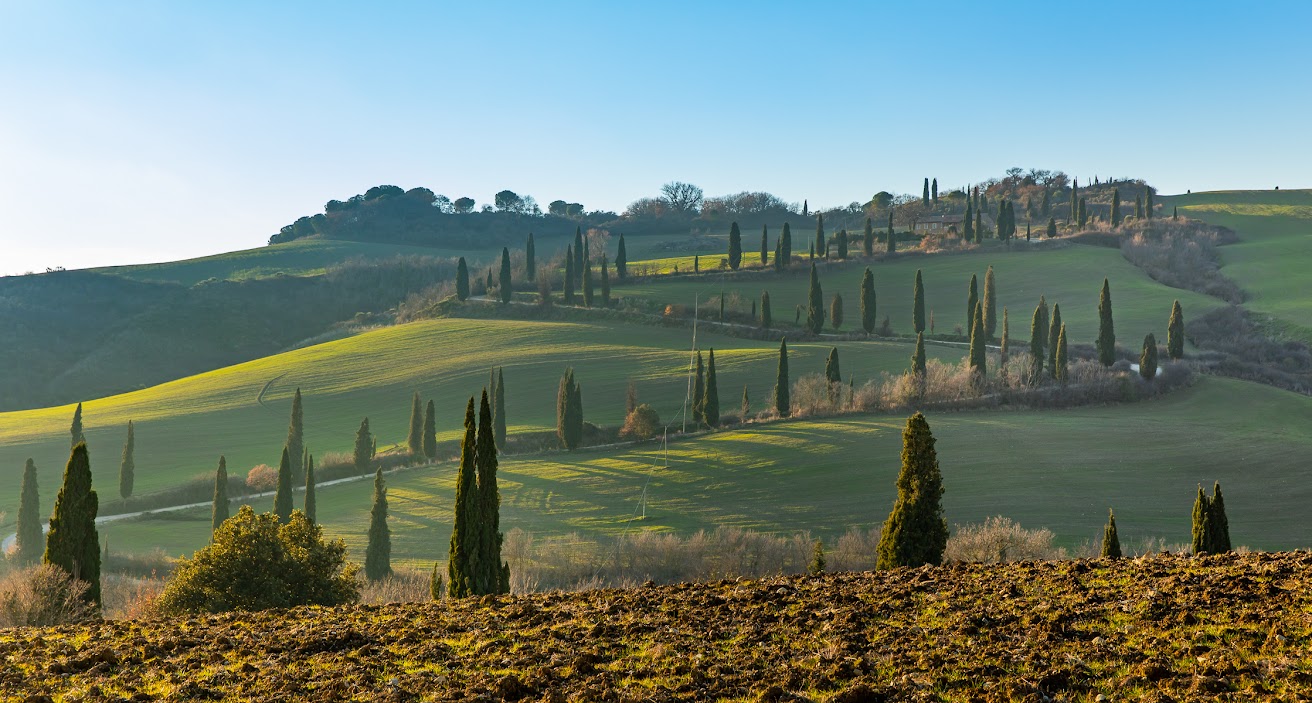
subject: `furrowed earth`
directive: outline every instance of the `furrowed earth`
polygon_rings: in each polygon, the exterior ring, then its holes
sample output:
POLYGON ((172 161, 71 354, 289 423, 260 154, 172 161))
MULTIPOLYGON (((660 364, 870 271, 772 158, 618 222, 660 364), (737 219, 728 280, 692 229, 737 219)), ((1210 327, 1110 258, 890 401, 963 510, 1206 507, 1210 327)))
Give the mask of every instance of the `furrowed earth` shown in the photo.
POLYGON ((0 693, 14 701, 327 701, 450 701, 483 700, 608 701, 1059 701, 1304 700, 1311 695, 1312 554, 1255 553, 1212 556, 946 566, 585 592, 475 598, 427 604, 320 608, 0 631, 0 693))

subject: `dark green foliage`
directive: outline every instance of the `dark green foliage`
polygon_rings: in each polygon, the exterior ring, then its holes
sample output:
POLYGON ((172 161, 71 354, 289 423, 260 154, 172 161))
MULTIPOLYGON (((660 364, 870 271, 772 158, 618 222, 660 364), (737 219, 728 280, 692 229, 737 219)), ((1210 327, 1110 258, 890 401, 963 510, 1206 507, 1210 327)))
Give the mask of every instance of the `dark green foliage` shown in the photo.
POLYGON ((298 479, 303 475, 302 456, 304 448, 304 428, 302 395, 298 386, 293 396, 286 445, 291 462, 292 480, 298 479))
POLYGON ((728 259, 729 267, 733 270, 737 270, 741 264, 742 252, 741 232, 738 224, 735 220, 731 225, 728 248, 728 259))
POLYGON ((456 284, 456 291, 457 297, 460 301, 464 301, 468 299, 470 295, 470 283, 468 267, 464 257, 460 257, 457 263, 456 284))
POLYGON ((1211 510, 1210 501, 1199 484, 1194 506, 1192 512, 1192 535, 1191 550, 1194 554, 1211 553, 1212 541, 1214 533, 1211 524, 1211 510))
POLYGON ((1032 317, 1030 348, 1030 361, 1029 380, 1030 384, 1037 383, 1041 376, 1044 363, 1047 332, 1044 322, 1042 308, 1037 305, 1032 317))
POLYGON ((122 453, 119 478, 119 489, 121 497, 126 500, 131 497, 134 485, 135 463, 134 459, 135 443, 134 423, 130 420, 128 424, 127 438, 122 453))
POLYGON ((1173 206, 1173 209, 1172 220, 1178 220, 1178 206, 1173 206))
POLYGON ((279 519, 281 523, 286 524, 290 519, 293 507, 291 467, 288 449, 284 447, 278 469, 278 480, 274 503, 274 513, 279 519))
POLYGON ((503 247, 499 272, 498 285, 499 300, 504 304, 510 302, 513 296, 513 287, 511 277, 511 266, 508 248, 503 247))
POLYGON ((694 272, 699 272, 700 268, 699 263, 700 259, 700 255, 694 255, 694 272))
POLYGON ((590 263, 585 266, 583 273, 583 302, 586 307, 592 307, 594 300, 594 286, 592 269, 590 263))
POLYGON ((784 222, 783 228, 781 236, 782 248, 782 261, 781 268, 788 268, 791 264, 793 252, 792 247, 792 241, 790 225, 788 222, 784 222))
POLYGON ((188 614, 251 611, 307 605, 334 606, 358 602, 360 588, 356 580, 356 567, 346 562, 346 546, 341 540, 325 542, 320 529, 297 510, 288 524, 282 524, 270 513, 258 515, 248 506, 243 506, 214 533, 212 542, 195 553, 191 559, 182 559, 156 604, 160 613, 175 616, 188 614))
POLYGON ((770 302, 770 297, 768 291, 763 291, 761 295, 760 312, 760 326, 764 329, 769 329, 772 324, 772 318, 770 302))
POLYGON ((986 372, 986 338, 983 319, 983 304, 977 302, 970 329, 969 362, 970 368, 979 376, 983 376, 986 372))
POLYGON ((387 523, 388 511, 385 482, 380 467, 375 474, 373 499, 370 515, 370 519, 364 565, 364 575, 370 581, 378 581, 392 575, 390 560, 391 550, 390 531, 387 523))
POLYGON ((830 320, 832 328, 836 331, 841 328, 843 321, 843 300, 841 294, 836 293, 831 301, 830 310, 830 320))
POLYGON ((972 274, 968 288, 968 295, 966 315, 964 328, 968 336, 973 334, 974 315, 979 302, 977 276, 972 274))
POLYGON ((228 495, 228 474, 226 466, 226 457, 220 455, 215 481, 214 494, 212 504, 212 533, 217 532, 220 527, 230 516, 231 505, 228 495))
POLYGON ((603 254, 601 262, 600 274, 601 284, 601 302, 603 308, 609 308, 611 304, 611 292, 610 279, 608 271, 608 263, 606 255, 603 254))
POLYGON ((1135 210, 1135 217, 1138 219, 1144 219, 1144 206, 1141 193, 1140 195, 1136 195, 1135 210))
POLYGON ((837 236, 837 244, 838 248, 837 255, 840 260, 846 260, 848 257, 848 234, 846 229, 841 229, 837 236))
POLYGON ((982 242, 983 235, 982 210, 975 210, 974 231, 974 242, 978 244, 982 242))
MULTIPOLYGON (((1122 222, 1121 207, 1121 197, 1118 189, 1114 189, 1111 211, 1111 225, 1116 226, 1122 222)), ((1081 204, 1083 205, 1083 200, 1081 204)))
POLYGON ((1115 521, 1114 512, 1109 510, 1109 519, 1104 531, 1104 535, 1100 555, 1105 558, 1120 558, 1123 556, 1118 535, 1115 521))
POLYGON ((575 280, 576 276, 574 266, 574 257, 572 247, 567 247, 565 259, 565 272, 563 284, 563 302, 567 305, 575 305, 575 280))
POLYGON ((922 200, 922 206, 929 207, 931 200, 931 196, 929 179, 927 177, 924 181, 922 200))
POLYGON ((557 409, 557 435, 563 449, 571 450, 577 448, 582 439, 583 419, 583 413, 581 395, 581 386, 576 382, 572 368, 567 368, 561 380, 558 388, 557 409))
POLYGON ((445 581, 439 570, 439 564, 435 560, 430 576, 430 582, 429 586, 430 598, 434 601, 438 601, 442 600, 445 590, 445 581))
POLYGON ((527 281, 532 282, 536 282, 536 265, 535 244, 533 234, 531 231, 527 237, 525 248, 525 265, 526 269, 525 276, 527 281))
POLYGON ((963 237, 964 241, 969 242, 975 241, 974 211, 971 203, 968 198, 966 212, 963 219, 963 237))
POLYGON ((456 482, 453 530, 450 539, 447 586, 449 595, 455 598, 473 595, 477 579, 477 565, 475 560, 479 542, 478 529, 478 502, 476 466, 476 430, 474 410, 474 400, 472 395, 468 401, 464 423, 465 431, 456 482))
POLYGON ((1078 206, 1078 222, 1080 227, 1086 227, 1088 218, 1087 215, 1086 202, 1085 198, 1081 197, 1078 206))
POLYGON ((1099 332, 1096 344, 1099 362, 1106 367, 1110 367, 1115 361, 1115 335, 1114 331, 1112 305, 1108 280, 1105 278, 1101 291, 1098 308, 1099 316, 1099 332))
POLYGON ((841 383, 842 379, 838 349, 833 346, 826 360, 825 373, 826 380, 832 383, 841 383))
POLYGON ((748 387, 744 384, 740 405, 740 420, 745 421, 750 417, 751 409, 751 405, 748 391, 748 387))
POLYGON ((305 493, 303 501, 303 512, 307 519, 312 523, 317 523, 317 513, 316 482, 314 474, 314 462, 313 457, 307 455, 305 463, 306 468, 305 487, 305 493))
POLYGON ((1056 345, 1055 353, 1054 368, 1054 378, 1059 382, 1064 384, 1068 379, 1068 351, 1066 326, 1062 323, 1059 333, 1056 345))
POLYGON ((1212 497, 1210 501, 1209 527, 1210 541, 1207 552, 1216 554, 1229 552, 1232 548, 1223 498, 1219 482, 1215 482, 1212 497))
POLYGON ((367 473, 371 465, 374 452, 374 439, 370 430, 369 419, 365 417, 359 427, 355 438, 353 450, 353 461, 355 470, 359 474, 367 473))
POLYGON ((931 186, 931 193, 932 201, 937 204, 939 197, 938 192, 938 188, 937 179, 933 178, 931 186))
POLYGON ((826 564, 825 553, 821 539, 816 539, 813 544, 812 557, 811 561, 808 567, 808 573, 814 576, 825 573, 826 564))
POLYGON ((92 477, 87 447, 84 440, 72 449, 50 519, 43 562, 61 568, 73 578, 88 583, 85 601, 98 611, 101 603, 101 586, 100 582, 101 556, 99 539, 95 524, 98 507, 98 495, 92 488, 92 477))
POLYGON ((878 548, 877 569, 941 564, 948 536, 947 524, 942 511, 941 500, 944 490, 935 448, 935 441, 924 415, 918 412, 909 419, 903 433, 902 464, 897 482, 898 496, 889 517, 884 524, 878 548))
POLYGON ((1050 217, 1047 225, 1046 232, 1046 237, 1050 239, 1055 237, 1057 234, 1057 227, 1055 222, 1055 218, 1050 217))
POLYGON ((804 217, 808 215, 808 201, 804 198, 803 208, 801 213, 804 217))
POLYGON ((1050 376, 1055 379, 1058 378, 1058 374, 1056 365, 1058 340, 1063 326, 1061 319, 1059 304, 1053 303, 1052 312, 1049 325, 1048 348, 1048 367, 1050 371, 1050 376))
POLYGON ((619 239, 618 248, 615 261, 616 273, 618 279, 622 281, 627 278, 627 255, 624 235, 622 233, 619 239))
POLYGON ((507 436, 504 378, 503 367, 498 367, 496 371, 496 378, 492 393, 493 411, 493 424, 495 441, 498 448, 504 448, 507 436))
POLYGON ((419 393, 417 391, 413 394, 407 439, 407 448, 413 456, 420 456, 423 452, 423 427, 424 411, 419 393))
POLYGON ((1149 333, 1145 338, 1140 358, 1140 375, 1145 379, 1150 381, 1156 376, 1158 364, 1158 353, 1156 340, 1153 334, 1149 333))
POLYGON ((1041 214, 1046 216, 1051 214, 1051 193, 1050 189, 1045 187, 1041 207, 1041 214))
POLYGON ((1005 368, 1009 356, 1010 346, 1008 309, 1004 305, 1003 314, 1003 325, 1002 334, 999 345, 1000 349, 999 371, 1005 368))
POLYGON ((583 273, 586 263, 586 249, 583 235, 581 227, 576 227, 576 233, 571 249, 573 257, 573 270, 576 282, 581 288, 583 279, 583 273))
POLYGON ((85 442, 85 437, 83 432, 82 409, 82 403, 78 403, 75 410, 70 428, 71 440, 71 448, 75 447, 79 444, 85 442))
POLYGON ((813 264, 815 257, 816 253, 816 249, 814 243, 811 243, 809 251, 809 259, 813 264))
POLYGON ((693 412, 694 422, 699 425, 704 424, 704 419, 702 414, 705 391, 705 372, 703 355, 699 349, 696 355, 696 363, 695 374, 692 392, 692 396, 690 400, 693 412))
POLYGON ((777 371, 776 384, 774 390, 774 403, 776 412, 781 417, 788 417, 791 413, 788 360, 786 338, 781 341, 777 371))
POLYGON ((984 329, 986 339, 990 340, 995 338, 997 318, 997 293, 994 273, 991 265, 986 272, 982 302, 984 329))
POLYGON ((890 209, 888 216, 886 239, 886 252, 891 254, 896 252, 896 235, 894 230, 893 217, 893 213, 890 209))
POLYGON ((877 304, 876 293, 874 286, 873 274, 868 266, 864 271, 860 287, 860 308, 862 329, 868 334, 872 333, 876 323, 877 304))
POLYGON ((478 483, 478 520, 477 529, 479 549, 475 562, 477 569, 475 591, 476 595, 509 593, 508 568, 501 560, 501 550, 503 538, 499 525, 499 492, 497 480, 498 460, 487 391, 485 389, 480 400, 479 423, 476 440, 476 468, 478 483))
POLYGON ((1078 179, 1073 179, 1072 184, 1070 204, 1071 208, 1070 216, 1070 220, 1072 223, 1078 221, 1079 216, 1078 209, 1078 204, 1080 200, 1078 193, 1078 179))
POLYGON ((924 332, 926 328, 925 321, 925 303, 923 282, 921 269, 917 269, 914 283, 913 302, 913 330, 918 333, 924 332))
POLYGON ((1173 304, 1168 326, 1167 353, 1169 359, 1176 360, 1183 358, 1184 350, 1184 324, 1182 307, 1179 301, 1175 300, 1173 304))
POLYGON ((867 256, 872 256, 875 238, 873 227, 872 218, 867 217, 865 223, 862 244, 863 242, 863 253, 867 256))
POLYGON ((423 455, 430 460, 435 460, 437 455, 437 448, 435 426, 435 406, 434 401, 430 399, 427 403, 424 416, 422 447, 423 455))
POLYGON ((714 349, 712 348, 709 353, 704 392, 702 397, 700 414, 704 423, 711 427, 718 427, 720 420, 720 406, 718 392, 718 385, 714 349))
POLYGON ((924 340, 924 333, 917 333, 917 338, 914 355, 911 360, 912 364, 911 370, 913 374, 922 377, 926 374, 927 368, 927 361, 924 340))
POLYGON ((811 263, 806 328, 811 334, 819 334, 823 328, 825 315, 822 290, 814 262, 811 263))
POLYGON ((816 218, 816 232, 813 253, 816 255, 827 258, 827 242, 824 231, 823 213, 817 213, 816 218))
POLYGON ((774 256, 775 256, 774 265, 774 269, 777 271, 782 271, 784 267, 785 261, 782 248, 782 237, 776 240, 774 256))
POLYGON ((35 563, 41 559, 44 548, 36 468, 33 459, 29 458, 25 464, 20 493, 21 495, 17 519, 16 549, 15 558, 18 564, 27 565, 35 563))
POLYGON ((1147 219, 1152 219, 1154 216, 1154 194, 1151 188, 1149 188, 1146 193, 1145 213, 1144 213, 1147 219))

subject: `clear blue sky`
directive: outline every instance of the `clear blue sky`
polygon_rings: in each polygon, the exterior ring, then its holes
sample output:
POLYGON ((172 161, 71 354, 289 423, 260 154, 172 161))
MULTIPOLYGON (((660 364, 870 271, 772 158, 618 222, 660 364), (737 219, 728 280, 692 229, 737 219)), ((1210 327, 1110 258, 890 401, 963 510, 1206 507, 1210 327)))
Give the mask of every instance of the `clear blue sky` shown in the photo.
POLYGON ((1080 176, 1142 176, 1165 191, 1312 186, 1310 2, 755 3, 589 3, 81 2, 0 0, 0 272, 170 259, 260 245, 283 224, 380 183, 488 200, 499 189, 615 210, 675 179, 697 183, 711 196, 750 189, 823 206, 865 200, 876 191, 917 192, 924 176, 949 187, 998 175, 1009 166, 1055 168, 1080 176))

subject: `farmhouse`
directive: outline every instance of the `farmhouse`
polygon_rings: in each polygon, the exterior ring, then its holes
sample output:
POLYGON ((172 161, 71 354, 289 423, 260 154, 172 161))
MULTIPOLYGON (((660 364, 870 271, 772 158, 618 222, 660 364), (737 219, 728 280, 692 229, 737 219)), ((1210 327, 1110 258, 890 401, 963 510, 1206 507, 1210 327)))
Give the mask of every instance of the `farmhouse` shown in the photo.
MULTIPOLYGON (((925 216, 917 220, 912 228, 918 234, 953 233, 961 233, 964 229, 963 221, 965 216, 963 212, 958 214, 925 216)), ((981 221, 986 229, 994 229, 994 219, 987 214, 982 214, 981 221)))

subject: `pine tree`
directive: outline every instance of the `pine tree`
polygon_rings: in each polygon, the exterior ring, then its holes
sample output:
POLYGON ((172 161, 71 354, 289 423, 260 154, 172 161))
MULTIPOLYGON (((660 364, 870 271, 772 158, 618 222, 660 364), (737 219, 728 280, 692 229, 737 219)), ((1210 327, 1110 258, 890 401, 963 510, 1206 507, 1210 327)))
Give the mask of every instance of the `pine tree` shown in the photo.
POLYGON ((303 513, 312 525, 317 523, 317 516, 316 481, 314 473, 314 462, 313 457, 307 454, 304 464, 306 468, 305 491, 303 502, 303 513))
POLYGON ((437 453, 437 448, 435 428, 435 406, 434 401, 430 399, 427 403, 425 410, 423 424, 422 447, 423 455, 431 461, 436 459, 437 453))
POLYGON ((1224 501, 1219 482, 1215 482, 1212 496, 1209 506, 1210 545, 1208 549, 1209 553, 1217 554, 1229 552, 1232 548, 1228 527, 1228 519, 1225 512, 1224 501))
POLYGON ((470 284, 469 273, 466 261, 464 257, 460 257, 457 262, 456 285, 457 300, 464 301, 470 297, 470 284))
POLYGON ((830 305, 830 320, 832 328, 836 331, 841 328, 843 321, 843 300, 841 294, 835 293, 830 305))
POLYGON ((375 472, 373 501, 371 509, 367 544, 365 554, 364 572, 367 580, 375 582, 391 576, 392 570, 390 563, 391 550, 390 531, 387 523, 388 511, 385 482, 380 468, 375 472))
POLYGON ((125 500, 131 497, 134 485, 135 463, 134 459, 135 447, 135 438, 134 423, 130 420, 128 424, 127 438, 122 453, 119 478, 119 486, 120 496, 125 500))
POLYGON ((931 196, 929 179, 927 177, 924 181, 922 200, 922 205, 926 207, 930 207, 931 196))
POLYGON ((1199 484, 1192 515, 1192 537, 1191 550, 1195 555, 1203 553, 1210 553, 1214 531, 1211 524, 1211 510, 1210 501, 1199 484))
POLYGON ((474 561, 478 543, 478 496, 476 478, 476 432, 473 396, 468 401, 464 423, 465 430, 456 484, 453 528, 450 540, 447 586, 449 597, 457 598, 475 595, 476 565, 474 561))
POLYGON ((75 410, 70 428, 71 440, 71 448, 75 447, 80 443, 86 442, 83 430, 82 409, 82 403, 78 403, 75 410))
POLYGON ((760 263, 763 268, 769 264, 768 230, 768 226, 763 223, 760 246, 760 263))
POLYGON ((937 179, 933 178, 931 186, 931 195, 933 203, 937 204, 939 199, 937 179))
POLYGON ((561 380, 558 388, 557 409, 557 432, 562 448, 569 450, 577 448, 581 442, 583 425, 583 415, 581 395, 581 388, 575 380, 573 368, 567 368, 561 380))
POLYGON ((768 291, 762 291, 760 309, 761 310, 760 323, 761 328, 768 329, 772 326, 772 318, 770 302, 770 297, 768 291))
POLYGON ((487 390, 483 391, 480 404, 479 423, 475 446, 476 452, 475 463, 478 482, 477 493, 477 522, 478 550, 474 562, 477 570, 475 595, 509 593, 508 568, 501 560, 502 534, 499 527, 499 492, 496 475, 498 467, 497 453, 487 390))
POLYGON ((101 556, 99 539, 95 524, 98 507, 98 496, 92 485, 92 476, 86 442, 80 442, 71 452, 50 520, 43 563, 59 567, 75 579, 88 583, 84 602, 99 610, 101 599, 101 586, 100 582, 101 556))
POLYGON ((823 214, 819 212, 816 216, 816 233, 814 247, 814 255, 818 255, 827 258, 827 242, 824 231, 823 214))
POLYGON ((1112 226, 1118 226, 1121 222, 1122 218, 1121 213, 1121 201, 1120 194, 1118 189, 1113 189, 1113 197, 1111 209, 1111 222, 1112 226))
POLYGON ((1108 280, 1105 277, 1100 296, 1098 309, 1099 313, 1099 333, 1096 345, 1100 363, 1105 367, 1109 367, 1115 363, 1115 339, 1111 298, 1108 280))
POLYGON ((1168 326, 1167 353, 1169 359, 1176 360, 1183 358, 1184 350, 1184 324, 1182 308, 1178 299, 1173 304, 1168 326))
POLYGON ((785 222, 783 228, 781 236, 782 246, 782 259, 781 268, 787 268, 791 265, 792 257, 792 241, 790 223, 785 222))
POLYGON ((1146 380, 1152 381, 1156 375, 1158 364, 1158 356, 1157 345, 1155 337, 1151 332, 1145 338, 1143 347, 1140 358, 1140 374, 1146 380))
POLYGON ((359 427, 355 439, 353 453, 353 464, 357 474, 363 475, 369 470, 374 453, 374 440, 370 428, 369 419, 365 417, 359 427))
POLYGON ((493 421, 494 435, 497 448, 501 449, 505 447, 507 436, 504 379, 503 367, 498 367, 496 371, 496 382, 493 388, 493 421))
POLYGON ((914 375, 924 378, 927 370, 927 361, 924 340, 924 335, 921 331, 917 336, 915 352, 912 358, 912 368, 911 370, 914 375))
POLYGON ((896 252, 896 234, 894 229, 893 216, 893 212, 890 210, 888 218, 886 241, 886 253, 891 254, 896 252))
POLYGON ((297 480, 303 475, 302 456, 304 448, 304 435, 303 402, 299 386, 293 396, 290 414, 286 445, 291 463, 292 479, 297 480))
POLYGON ((823 327, 825 315, 822 290, 814 262, 811 263, 806 328, 813 335, 820 333, 823 327))
POLYGON ((16 550, 15 558, 18 564, 23 565, 31 564, 40 560, 44 549, 40 509, 36 467, 33 459, 27 458, 25 465, 20 492, 21 496, 17 519, 16 550))
POLYGON ((273 512, 277 515, 282 524, 288 524, 293 509, 291 465, 288 449, 284 447, 279 465, 273 512))
POLYGON ((973 334, 973 329, 974 315, 979 302, 977 276, 973 273, 968 287, 968 297, 964 331, 968 336, 973 334))
POLYGON ((576 276, 574 268, 574 256, 572 246, 567 247, 565 261, 565 272, 563 284, 563 302, 567 305, 575 305, 575 282, 576 276))
POLYGON ((1109 519, 1104 532, 1104 536, 1101 548, 1101 556, 1105 558, 1119 558, 1123 557, 1115 521, 1114 512, 1109 510, 1109 519))
POLYGON ((860 287, 860 301, 861 323, 862 329, 868 334, 873 333, 877 320, 877 301, 872 270, 868 266, 864 271, 860 287))
POLYGON ((920 333, 925 331, 925 307, 924 292, 922 276, 922 271, 918 269, 915 277, 913 297, 913 328, 915 332, 920 333))
POLYGON ((592 270, 590 264, 583 269, 583 300, 584 306, 589 308, 593 307, 594 297, 594 287, 592 270))
POLYGON ((226 457, 221 455, 219 459, 218 468, 216 474, 212 507, 212 533, 217 530, 231 515, 231 507, 228 495, 228 474, 226 466, 226 457))
POLYGON ((1041 307, 1036 306, 1032 319, 1030 346, 1030 361, 1029 382, 1034 385, 1041 377, 1044 362, 1047 331, 1045 327, 1041 307))
POLYGON ((703 355, 699 349, 696 356, 695 378, 693 386, 691 402, 693 412, 694 422, 698 425, 704 424, 703 411, 703 405, 705 397, 705 372, 703 355))
POLYGON ((941 500, 944 490, 935 448, 935 441, 924 415, 918 412, 909 418, 903 434, 902 465, 897 482, 898 496, 889 517, 884 524, 877 552, 877 569, 887 569, 905 566, 937 565, 941 563, 948 536, 947 524, 942 511, 941 500))
POLYGON ((533 233, 531 231, 527 237, 525 249, 525 279, 531 283, 536 281, 536 264, 535 245, 533 233))
POLYGON ((1050 376, 1056 380, 1058 377, 1057 363, 1058 341, 1063 325, 1061 319, 1059 304, 1053 303, 1052 312, 1049 325, 1049 332, 1047 349, 1048 357, 1048 367, 1050 371, 1050 376))
POLYGON ((780 417, 789 417, 791 413, 788 360, 786 342, 786 337, 781 342, 774 395, 774 403, 776 411, 780 417))
POLYGON ((1055 360, 1055 377, 1057 381, 1064 384, 1068 378, 1068 352, 1066 326, 1062 323, 1056 345, 1055 360))
POLYGON ((1146 192, 1145 215, 1147 219, 1153 219, 1154 215, 1154 195, 1152 189, 1148 188, 1146 192))
POLYGON ((977 303, 970 328, 969 363, 970 367, 979 378, 986 374, 986 347, 982 303, 977 303))
POLYGON ((873 251, 875 238, 873 227, 872 218, 866 217, 865 226, 863 236, 863 254, 868 257, 873 255, 873 251))
POLYGON ((731 223, 731 228, 729 236, 728 253, 728 262, 730 269, 737 270, 741 264, 742 252, 741 232, 737 221, 731 223))
POLYGON ((615 261, 616 273, 618 279, 623 282, 627 277, 627 256, 624 235, 620 234, 617 253, 615 261))
POLYGON ((1057 234, 1057 228, 1055 223, 1055 219, 1050 217, 1046 230, 1046 237, 1050 239, 1055 237, 1057 234))
POLYGON ((711 427, 718 427, 720 422, 720 409, 718 391, 718 385, 714 349, 712 348, 709 353, 708 362, 701 414, 704 423, 711 427))
POLYGON ((982 302, 984 308, 983 312, 984 330, 987 339, 993 339, 996 331, 996 323, 997 293, 994 272, 992 266, 989 266, 986 272, 982 302))
POLYGON ((511 266, 508 248, 503 247, 498 282, 498 290, 500 302, 506 304, 510 302, 513 296, 513 289, 511 277, 511 266))

